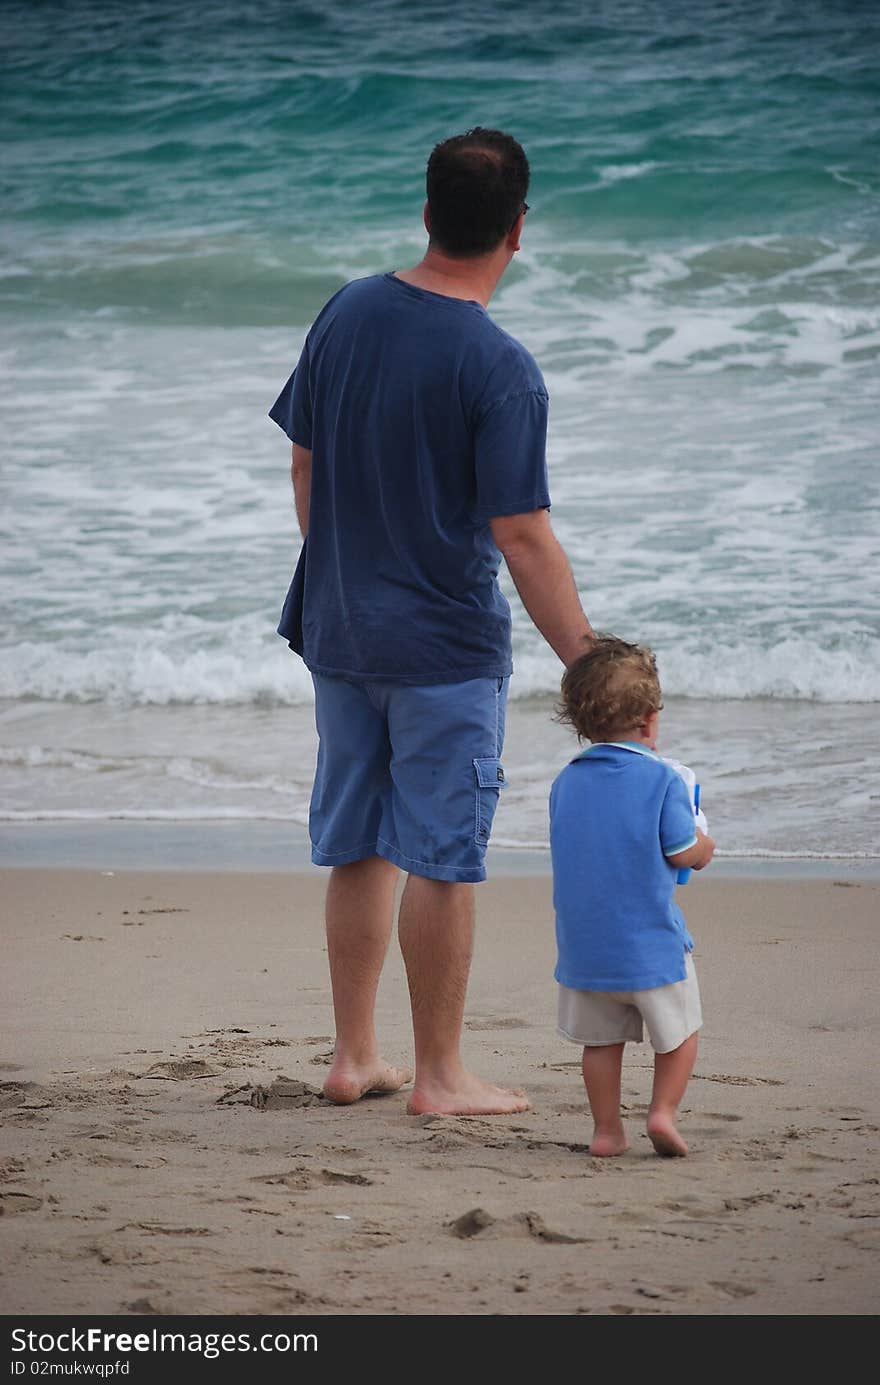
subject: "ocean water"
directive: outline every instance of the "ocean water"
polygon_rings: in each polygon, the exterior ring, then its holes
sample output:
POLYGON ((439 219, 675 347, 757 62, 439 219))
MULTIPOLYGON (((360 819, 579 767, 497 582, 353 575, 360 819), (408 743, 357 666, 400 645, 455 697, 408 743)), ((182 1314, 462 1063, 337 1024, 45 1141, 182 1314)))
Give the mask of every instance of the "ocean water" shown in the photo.
MULTIPOLYGON (((654 646, 667 698, 663 748, 699 768, 710 825, 727 854, 878 856, 880 645, 880 389, 880 9, 868 0, 554 3, 317 3, 229 0, 189 9, 155 0, 2 1, 0 303, 3 624, 0 633, 0 816, 11 821, 77 817, 280 818, 302 833, 314 753, 308 674, 273 631, 299 545, 290 495, 287 442, 265 416, 319 307, 348 277, 400 267, 421 257, 424 160, 435 141, 478 122, 510 129, 526 146, 533 172, 523 249, 492 302, 492 314, 534 352, 550 387, 552 514, 594 625, 654 646)), ((500 840, 523 846, 546 842, 546 787, 573 744, 549 719, 560 671, 508 588, 514 608, 515 675, 507 761, 515 773, 497 824, 500 840)))

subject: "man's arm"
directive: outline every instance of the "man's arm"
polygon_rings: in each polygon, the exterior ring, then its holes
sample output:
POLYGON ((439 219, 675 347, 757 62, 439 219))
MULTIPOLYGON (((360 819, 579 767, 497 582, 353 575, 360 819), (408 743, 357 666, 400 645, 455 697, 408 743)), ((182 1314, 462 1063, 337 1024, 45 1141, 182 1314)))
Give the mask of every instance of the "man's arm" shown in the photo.
POLYGON ((564 551, 552 530, 548 512, 543 509, 529 513, 492 519, 490 523, 494 539, 504 557, 516 588, 533 623, 566 667, 588 650, 595 636, 581 605, 570 566, 564 551))
POLYGON ((709 864, 714 854, 716 844, 712 838, 697 828, 697 842, 688 849, 667 857, 670 863, 677 868, 690 868, 699 871, 709 864))
POLYGON ((306 538, 308 527, 311 479, 312 452, 293 442, 292 449, 291 476, 293 486, 296 514, 302 536, 306 538))

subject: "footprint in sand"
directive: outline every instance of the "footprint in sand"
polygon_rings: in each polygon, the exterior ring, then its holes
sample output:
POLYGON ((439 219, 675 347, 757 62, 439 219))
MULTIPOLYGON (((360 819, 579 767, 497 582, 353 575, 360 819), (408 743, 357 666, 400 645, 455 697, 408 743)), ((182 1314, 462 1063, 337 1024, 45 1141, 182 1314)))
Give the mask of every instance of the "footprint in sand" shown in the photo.
POLYGON ((191 1049, 208 1050, 210 1060, 226 1069, 238 1069, 252 1066, 264 1057, 264 1050, 268 1048, 292 1047, 293 1041, 278 1037, 268 1038, 259 1038, 247 1037, 247 1031, 228 1031, 231 1036, 211 1038, 207 1041, 197 1041, 201 1036, 187 1046, 191 1049))
POLYGON ((143 1297, 132 1301, 124 1306, 124 1311, 140 1315, 161 1315, 166 1311, 157 1305, 149 1298, 143 1297))
POLYGON ((740 1115, 731 1113, 717 1113, 708 1112, 700 1113, 696 1124, 688 1124, 687 1133, 689 1137, 700 1138, 726 1138, 732 1133, 724 1128, 730 1124, 740 1122, 744 1118, 740 1115), (713 1124, 703 1123, 701 1122, 713 1122, 713 1124))
POLYGON ((747 1086, 765 1085, 778 1087, 786 1084, 780 1080, 765 1077, 724 1074, 714 1074, 692 1073, 692 1080, 706 1081, 728 1085, 747 1086))
POLYGON ((495 1017, 476 1018, 465 1021, 465 1026, 468 1030, 477 1031, 508 1030, 531 1027, 530 1022, 518 1017, 495 1017))
POLYGON ((880 1246, 880 1226, 864 1226, 847 1232, 837 1238, 861 1249, 876 1251, 880 1246))
POLYGON ((471 1239, 488 1231, 504 1237, 524 1236, 549 1244, 586 1244, 590 1238, 572 1236, 547 1227, 540 1215, 531 1210, 498 1220, 484 1209, 477 1207, 469 1210, 447 1225, 451 1234, 461 1239, 471 1239))
POLYGON ((324 1186, 352 1185, 357 1186, 373 1186, 375 1180, 362 1173, 350 1173, 329 1168, 311 1169, 302 1164, 291 1169, 276 1174, 262 1175, 254 1178, 254 1182, 274 1186, 280 1186, 293 1191, 307 1191, 324 1186))
POLYGON ((90 1165, 120 1168, 131 1168, 141 1170, 147 1170, 161 1168, 167 1165, 168 1159, 156 1155, 146 1158, 135 1155, 130 1156, 119 1153, 101 1153, 87 1155, 87 1161, 90 1165))
POLYGON ((780 1200, 780 1196, 775 1192, 759 1193, 737 1198, 724 1199, 723 1207, 726 1212, 742 1211, 763 1204, 775 1204, 780 1200))
POLYGON ((658 1205, 666 1211, 679 1214, 686 1219, 697 1221, 714 1221, 723 1216, 725 1209, 716 1203, 710 1203, 694 1195, 684 1194, 677 1199, 663 1201, 658 1205))
POLYGON ((162 1223, 157 1221, 139 1221, 137 1222, 124 1224, 116 1229, 116 1234, 131 1230, 145 1233, 150 1235, 173 1236, 187 1236, 210 1237, 217 1233, 209 1227, 189 1225, 176 1226, 162 1223))
POLYGON ((1 1082, 0 1087, 0 1110, 38 1110, 52 1107, 54 1103, 47 1092, 36 1083, 28 1082, 1 1082))
POLYGON ((10 1215, 19 1213, 39 1210, 43 1204, 43 1199, 38 1196, 19 1191, 0 1191, 0 1215, 10 1215))
POLYGON ((202 1059, 171 1059, 154 1064, 140 1076, 165 1080, 180 1081, 201 1078, 213 1077, 222 1075, 221 1070, 213 1067, 202 1059))
POLYGON ((246 1105, 262 1111, 299 1109, 319 1105, 328 1105, 321 1091, 298 1080, 280 1074, 268 1087, 247 1083, 224 1093, 216 1100, 218 1105, 246 1105))
POLYGON ((527 1128, 517 1126, 503 1127, 477 1117, 447 1116, 436 1114, 428 1114, 417 1118, 419 1125, 427 1130, 425 1146, 433 1152, 454 1151, 476 1145, 482 1148, 501 1149, 522 1145, 520 1135, 529 1133, 527 1128))
POLYGON ((757 1291, 754 1287, 730 1281, 709 1281, 709 1286, 727 1298, 738 1299, 754 1295, 757 1291))

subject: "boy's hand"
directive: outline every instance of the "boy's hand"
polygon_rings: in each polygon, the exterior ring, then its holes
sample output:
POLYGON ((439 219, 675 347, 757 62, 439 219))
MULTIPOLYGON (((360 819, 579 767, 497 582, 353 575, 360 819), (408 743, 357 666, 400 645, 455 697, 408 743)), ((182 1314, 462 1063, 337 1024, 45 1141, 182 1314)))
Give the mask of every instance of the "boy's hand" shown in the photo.
POLYGON ((698 827, 696 828, 698 839, 695 848, 702 848, 703 854, 702 858, 698 863, 694 863, 692 868, 696 870, 701 870, 711 862, 715 851, 716 845, 715 841, 698 827))
POLYGON ((695 870, 701 870, 710 863, 715 851, 715 841, 697 826, 697 842, 689 848, 667 858, 675 867, 680 868, 686 867, 695 870))

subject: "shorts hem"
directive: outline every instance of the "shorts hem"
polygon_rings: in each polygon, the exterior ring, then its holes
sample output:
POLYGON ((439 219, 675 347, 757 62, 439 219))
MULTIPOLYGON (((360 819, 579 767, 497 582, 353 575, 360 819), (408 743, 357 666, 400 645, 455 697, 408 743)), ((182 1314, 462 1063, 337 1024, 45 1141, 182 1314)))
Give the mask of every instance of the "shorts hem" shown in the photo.
POLYGON ((556 1033, 562 1038, 583 1048, 602 1047, 625 1043, 643 1043, 644 1035, 640 1037, 630 1036, 621 1038, 597 1040, 586 1040, 576 1037, 557 1027, 556 1033))
POLYGON ((375 853, 399 866, 410 874, 447 882, 460 883, 479 883, 486 879, 485 866, 460 867, 421 861, 407 856, 392 844, 379 839, 375 846, 375 853))
POLYGON ((377 850, 375 842, 369 842, 340 852, 327 852, 313 845, 311 851, 311 860, 314 865, 331 867, 351 863, 380 854, 377 850))
POLYGON ((690 1030, 687 1034, 676 1043, 668 1047, 661 1048, 656 1045, 653 1045, 655 1053, 663 1054, 672 1053, 682 1046, 688 1039, 699 1032, 702 1027, 702 1022, 690 1030))

